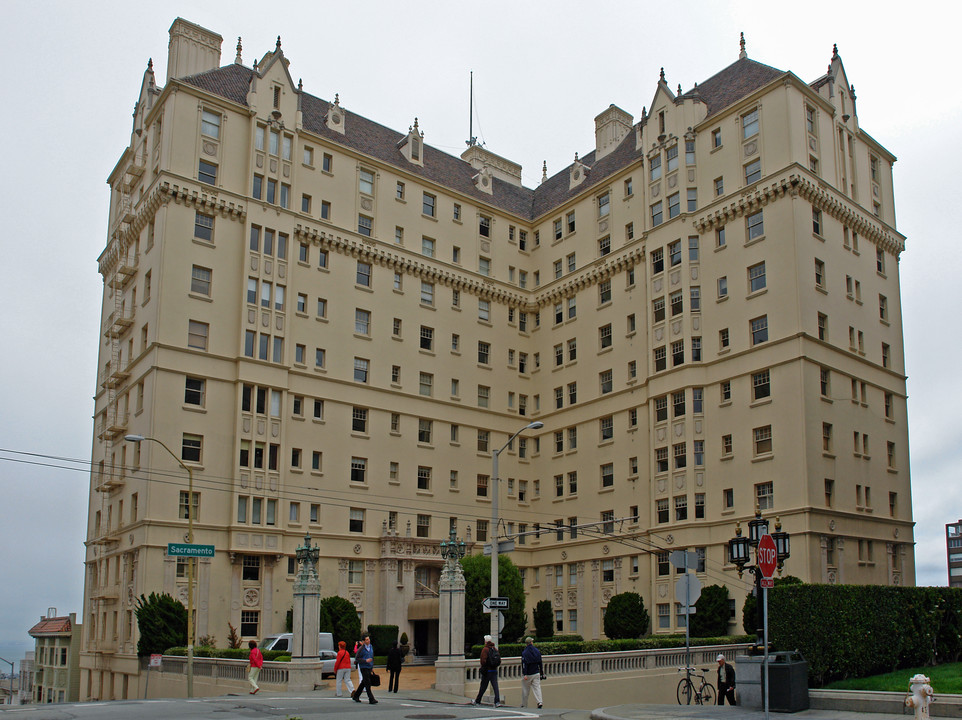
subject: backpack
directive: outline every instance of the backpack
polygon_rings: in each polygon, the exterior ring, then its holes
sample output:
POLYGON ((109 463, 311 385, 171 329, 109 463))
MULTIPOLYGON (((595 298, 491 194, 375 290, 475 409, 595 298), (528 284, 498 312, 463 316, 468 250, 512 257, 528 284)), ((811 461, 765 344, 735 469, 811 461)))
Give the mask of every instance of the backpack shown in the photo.
POLYGON ((490 669, 495 669, 499 667, 501 663, 501 657, 496 647, 488 647, 487 664, 490 669))

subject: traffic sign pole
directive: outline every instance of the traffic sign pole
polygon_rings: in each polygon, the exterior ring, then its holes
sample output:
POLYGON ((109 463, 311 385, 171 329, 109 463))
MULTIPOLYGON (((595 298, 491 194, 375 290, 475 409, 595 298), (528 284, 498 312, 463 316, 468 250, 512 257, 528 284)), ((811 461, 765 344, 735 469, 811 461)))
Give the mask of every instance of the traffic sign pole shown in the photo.
POLYGON ((773 583, 773 577, 777 564, 777 550, 772 536, 767 533, 760 538, 756 551, 757 569, 762 575, 760 584, 762 591, 763 623, 763 640, 764 644, 763 661, 764 702, 765 718, 769 720, 769 652, 768 629, 768 589, 773 583))

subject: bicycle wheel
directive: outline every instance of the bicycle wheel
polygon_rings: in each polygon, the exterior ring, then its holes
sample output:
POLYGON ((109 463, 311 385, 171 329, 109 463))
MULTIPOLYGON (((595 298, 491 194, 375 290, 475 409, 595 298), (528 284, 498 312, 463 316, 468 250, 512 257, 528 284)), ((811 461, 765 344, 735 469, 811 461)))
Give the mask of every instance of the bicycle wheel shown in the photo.
POLYGON ((707 682, 701 689, 701 694, 702 704, 707 705, 714 705, 716 702, 716 692, 714 686, 707 682))
POLYGON ((677 685, 676 696, 678 704, 683 705, 690 705, 695 693, 695 689, 692 681, 688 678, 682 678, 677 685))

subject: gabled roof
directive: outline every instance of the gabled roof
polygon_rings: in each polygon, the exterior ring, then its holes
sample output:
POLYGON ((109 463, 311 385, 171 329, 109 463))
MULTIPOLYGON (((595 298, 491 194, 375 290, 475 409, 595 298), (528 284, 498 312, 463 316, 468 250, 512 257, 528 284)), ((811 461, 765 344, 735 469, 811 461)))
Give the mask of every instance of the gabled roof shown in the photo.
MULTIPOLYGON (((489 195, 476 188, 473 179, 478 172, 470 163, 424 144, 423 166, 407 162, 399 147, 405 135, 342 108, 345 113, 345 134, 329 129, 324 121, 331 103, 303 92, 301 103, 303 125, 305 129, 336 144, 350 148, 414 175, 475 199, 479 204, 495 206, 508 213, 533 221, 616 173, 641 157, 644 153, 634 147, 638 124, 627 134, 618 147, 595 164, 595 150, 583 156, 581 162, 591 169, 586 182, 569 190, 570 164, 533 190, 493 178, 493 193, 489 195)), ((696 96, 706 103, 709 117, 767 84, 784 72, 743 57, 682 96, 688 98, 696 96)), ((240 64, 233 64, 182 78, 180 81, 244 106, 254 71, 240 64)))
POLYGON ((61 634, 67 634, 71 633, 71 622, 69 616, 62 617, 44 618, 28 631, 31 636, 61 634))
POLYGON ((747 58, 741 58, 684 94, 684 98, 699 97, 707 106, 707 118, 756 91, 784 73, 785 72, 747 58))

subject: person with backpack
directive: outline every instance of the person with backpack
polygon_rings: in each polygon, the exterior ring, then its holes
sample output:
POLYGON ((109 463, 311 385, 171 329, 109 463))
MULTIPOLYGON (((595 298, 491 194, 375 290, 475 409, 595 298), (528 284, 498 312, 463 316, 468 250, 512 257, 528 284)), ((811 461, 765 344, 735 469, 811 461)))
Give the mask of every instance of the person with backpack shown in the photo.
POLYGON ((476 699, 472 701, 471 705, 479 705, 484 694, 489 684, 493 687, 494 697, 494 707, 502 707, 498 683, 498 668, 501 663, 501 657, 491 635, 484 635, 485 644, 480 654, 480 667, 481 685, 476 699))

